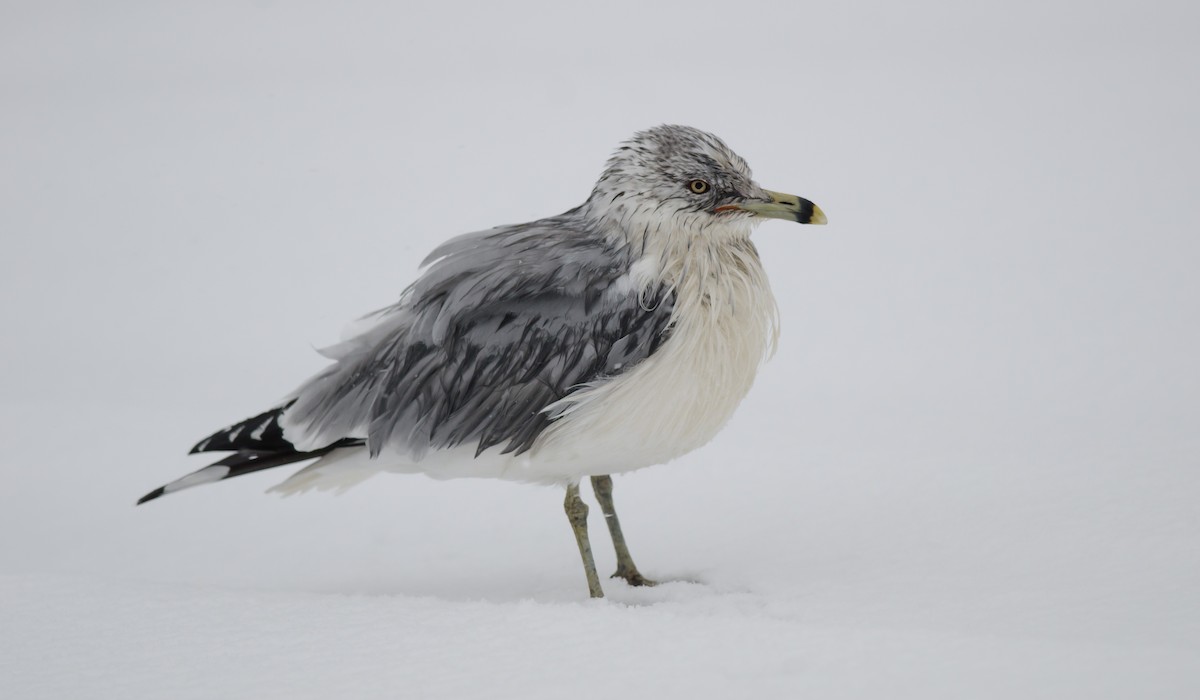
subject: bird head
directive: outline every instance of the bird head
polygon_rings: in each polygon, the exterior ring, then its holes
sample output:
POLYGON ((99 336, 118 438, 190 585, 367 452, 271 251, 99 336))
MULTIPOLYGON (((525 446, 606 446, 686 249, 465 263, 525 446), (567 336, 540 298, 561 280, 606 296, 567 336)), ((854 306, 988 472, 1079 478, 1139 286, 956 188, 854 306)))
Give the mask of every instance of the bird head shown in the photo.
POLYGON ((747 237, 754 224, 770 217, 808 224, 825 224, 827 219, 821 209, 807 199, 764 189, 756 183, 746 162, 717 137, 709 133, 687 126, 663 125, 636 134, 618 148, 609 161, 588 201, 587 209, 593 214, 618 223, 625 230, 651 237, 656 229, 688 231, 691 235, 714 237, 747 237))

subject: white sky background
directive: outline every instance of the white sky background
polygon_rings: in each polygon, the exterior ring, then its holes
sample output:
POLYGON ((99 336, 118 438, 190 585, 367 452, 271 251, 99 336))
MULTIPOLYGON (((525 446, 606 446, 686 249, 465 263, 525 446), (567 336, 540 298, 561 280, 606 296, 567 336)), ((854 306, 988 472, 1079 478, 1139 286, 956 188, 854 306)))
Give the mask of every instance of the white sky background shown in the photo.
MULTIPOLYGON (((1197 10, 1195 3, 626 3, 477 5, 7 2, 0 6, 0 423, 0 581, 0 647, 12 683, 28 697, 110 688, 121 697, 157 697, 226 662, 231 640, 292 641, 309 608, 332 632, 311 645, 326 649, 346 618, 365 628, 397 684, 416 680, 427 696, 488 694, 495 675, 440 685, 441 656, 409 668, 385 652, 414 645, 455 647, 465 628, 500 638, 529 623, 540 633, 506 642, 531 652, 504 677, 532 697, 571 680, 530 670, 576 637, 558 619, 601 640, 687 637, 688 655, 634 659, 629 682, 670 693, 672 678, 695 691, 820 689, 826 698, 885 690, 927 697, 1060 691, 1055 696, 1157 689, 1161 698, 1193 696, 1200 674, 1185 663, 1200 647, 1200 566, 1196 561, 1200 492, 1200 249, 1197 10), (260 493, 286 474, 258 474, 133 508, 137 496, 204 463, 183 455, 196 438, 268 406, 324 363, 311 348, 336 341, 343 322, 394 300, 433 245, 457 233, 556 214, 583 201, 613 146, 636 130, 669 121, 713 130, 749 161, 762 185, 816 200, 832 222, 823 229, 768 222, 756 235, 784 317, 781 347, 731 425, 705 450, 617 481, 617 500, 635 556, 649 575, 703 580, 642 593, 608 582, 613 609, 576 604, 586 592, 558 491, 500 483, 381 477, 345 496, 279 500, 260 493), (119 679, 147 673, 142 647, 168 654, 154 684, 122 686, 119 679), (196 605, 229 613, 231 627, 200 633, 196 605), (267 622, 234 614, 242 590, 267 622), (176 622, 155 628, 150 604, 176 622), (32 656, 40 648, 56 660, 43 668, 32 656)), ((395 687, 337 655, 290 678, 293 697, 348 689, 387 696, 395 687)), ((261 667, 246 663, 220 690, 253 698, 261 667)), ((593 538, 605 570, 612 558, 598 518, 593 538)), ((578 663, 619 658, 584 647, 578 663)))

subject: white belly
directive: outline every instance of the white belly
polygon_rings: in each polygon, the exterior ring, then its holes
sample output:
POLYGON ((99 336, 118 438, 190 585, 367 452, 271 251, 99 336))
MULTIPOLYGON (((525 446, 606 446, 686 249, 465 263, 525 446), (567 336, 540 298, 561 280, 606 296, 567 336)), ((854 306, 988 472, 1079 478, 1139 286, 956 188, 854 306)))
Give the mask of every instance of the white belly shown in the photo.
POLYGON ((564 467, 580 475, 624 472, 666 462, 705 445, 720 431, 749 390, 770 340, 770 329, 752 314, 720 313, 708 318, 680 319, 659 351, 628 373, 599 386, 578 392, 564 401, 565 415, 547 429, 531 451, 538 460, 562 460, 564 467))

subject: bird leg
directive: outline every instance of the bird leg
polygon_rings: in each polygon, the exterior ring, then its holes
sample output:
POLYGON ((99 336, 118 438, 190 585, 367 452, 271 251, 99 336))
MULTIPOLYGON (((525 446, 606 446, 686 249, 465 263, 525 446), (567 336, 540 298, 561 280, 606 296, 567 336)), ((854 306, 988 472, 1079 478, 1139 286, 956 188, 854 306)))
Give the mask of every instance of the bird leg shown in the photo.
POLYGON ((587 529, 587 517, 589 509, 587 505, 580 496, 578 484, 570 484, 567 488, 564 504, 564 508, 572 527, 579 548, 587 579, 590 597, 595 598, 603 598, 604 594, 600 584, 591 549, 587 529))
POLYGON ((617 570, 611 578, 623 577, 630 586, 650 586, 657 585, 655 581, 645 578, 638 570, 632 558, 624 538, 612 499, 612 478, 608 475, 591 476, 593 490, 604 514, 617 557, 617 570))

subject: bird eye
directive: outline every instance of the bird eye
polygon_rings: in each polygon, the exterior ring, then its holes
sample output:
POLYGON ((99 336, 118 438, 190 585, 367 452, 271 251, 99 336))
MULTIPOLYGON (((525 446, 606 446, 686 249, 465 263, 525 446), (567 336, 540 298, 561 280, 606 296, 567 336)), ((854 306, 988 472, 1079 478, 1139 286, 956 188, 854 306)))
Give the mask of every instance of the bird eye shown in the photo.
POLYGON ((710 186, 705 180, 695 179, 688 182, 688 188, 692 193, 699 194, 704 194, 709 190, 710 186))

